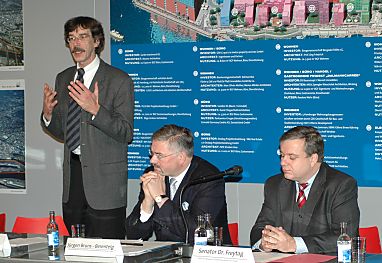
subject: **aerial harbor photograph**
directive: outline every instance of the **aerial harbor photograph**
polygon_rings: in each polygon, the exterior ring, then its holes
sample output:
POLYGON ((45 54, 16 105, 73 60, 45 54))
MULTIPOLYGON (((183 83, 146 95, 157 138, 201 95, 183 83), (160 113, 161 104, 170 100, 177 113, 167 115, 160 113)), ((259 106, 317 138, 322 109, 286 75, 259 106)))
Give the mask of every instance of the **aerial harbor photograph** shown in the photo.
POLYGON ((4 90, 0 89, 0 170, 0 192, 9 189, 25 189, 25 138, 24 109, 24 90, 4 90))
POLYGON ((7 70, 11 67, 15 67, 19 68, 24 66, 23 38, 23 19, 22 4, 22 0, 0 0, 0 70, 7 70))
POLYGON ((166 0, 133 0, 129 1, 111 0, 111 38, 116 42, 123 42, 128 44, 149 43, 166 43, 215 40, 220 41, 250 40, 263 39, 288 39, 323 38, 370 37, 380 36, 382 32, 382 0, 303 0, 299 1, 285 0, 166 0))

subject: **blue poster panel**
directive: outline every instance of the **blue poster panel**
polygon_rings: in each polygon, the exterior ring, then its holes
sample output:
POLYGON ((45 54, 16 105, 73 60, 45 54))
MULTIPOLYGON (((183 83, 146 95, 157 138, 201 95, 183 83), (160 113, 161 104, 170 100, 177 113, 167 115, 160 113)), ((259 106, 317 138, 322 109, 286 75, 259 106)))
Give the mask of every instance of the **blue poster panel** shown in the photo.
MULTIPOLYGON (((349 12, 337 21, 335 12, 330 13, 329 22, 325 23, 326 7, 309 5, 310 13, 305 15, 304 26, 298 24, 298 15, 288 22, 285 3, 282 7, 268 6, 267 12, 261 13, 266 3, 254 5, 255 10, 244 9, 234 1, 227 6, 226 1, 218 2, 178 1, 172 14, 172 1, 165 1, 167 7, 161 8, 162 2, 158 0, 133 2, 111 1, 112 64, 131 74, 135 84, 135 134, 133 143, 129 148, 129 178, 138 178, 149 164, 150 134, 165 124, 173 123, 190 128, 193 132, 195 140, 195 153, 210 161, 223 170, 238 164, 244 168, 242 183, 262 183, 270 176, 279 172, 278 140, 283 132, 297 125, 308 125, 316 127, 325 139, 325 161, 332 166, 357 178, 359 186, 382 186, 382 83, 380 79, 382 72, 382 40, 373 35, 379 34, 376 26, 364 26, 363 11, 349 12), (218 22, 214 23, 210 15, 215 15, 218 22), (181 15, 185 4, 186 15, 181 15)), ((299 1, 295 1, 290 10, 297 8, 299 1)), ((351 5, 342 3, 346 7, 350 10, 351 5)), ((330 4, 331 9, 338 5, 330 4)))

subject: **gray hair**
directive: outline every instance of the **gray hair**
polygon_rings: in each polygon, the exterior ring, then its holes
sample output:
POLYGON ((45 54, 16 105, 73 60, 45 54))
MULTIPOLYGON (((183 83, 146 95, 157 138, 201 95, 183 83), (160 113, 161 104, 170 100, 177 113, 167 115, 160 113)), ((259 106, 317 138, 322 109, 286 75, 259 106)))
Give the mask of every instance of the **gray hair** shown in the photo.
POLYGON ((152 141, 167 141, 170 147, 179 151, 185 151, 188 157, 192 157, 194 153, 194 145, 192 132, 187 128, 181 127, 174 124, 170 124, 164 126, 152 134, 152 141))

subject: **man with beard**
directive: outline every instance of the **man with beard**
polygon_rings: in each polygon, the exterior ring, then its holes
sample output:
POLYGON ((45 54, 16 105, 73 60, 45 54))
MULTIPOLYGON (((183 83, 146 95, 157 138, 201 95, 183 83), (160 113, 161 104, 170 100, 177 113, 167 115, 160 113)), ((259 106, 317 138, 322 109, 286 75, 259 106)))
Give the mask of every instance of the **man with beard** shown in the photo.
POLYGON ((150 159, 151 165, 140 178, 141 184, 141 189, 137 203, 133 210, 126 220, 126 237, 132 239, 141 238, 145 240, 149 239, 155 231, 156 240, 163 241, 185 241, 186 229, 180 212, 182 208, 189 229, 188 242, 193 245, 197 216, 207 213, 211 214, 211 221, 213 226, 223 226, 223 243, 231 244, 227 223, 227 208, 225 194, 225 183, 223 178, 213 181, 189 186, 184 189, 181 205, 179 200, 181 190, 187 183, 198 178, 218 173, 219 171, 215 166, 199 157, 194 155, 194 145, 192 133, 189 129, 173 125, 165 125, 153 134, 150 152, 150 159))
POLYGON ((41 123, 43 127, 50 135, 64 144, 63 181, 63 215, 66 226, 69 230, 72 224, 86 224, 86 236, 91 237, 114 238, 124 239, 124 223, 126 216, 127 194, 127 148, 133 137, 133 114, 134 108, 133 83, 128 74, 105 63, 99 56, 104 47, 104 32, 101 24, 95 19, 88 17, 76 17, 67 21, 64 26, 65 42, 76 65, 64 70, 56 76, 55 91, 48 84, 44 84, 43 110, 41 116, 41 123))
POLYGON ((360 217, 360 213, 357 200, 358 189, 356 180, 350 176, 331 167, 323 161, 324 157, 324 140, 315 128, 308 126, 298 126, 289 130, 282 135, 279 141, 280 161, 282 173, 269 178, 264 185, 264 203, 250 234, 251 245, 264 251, 269 252, 275 250, 283 252, 302 253, 335 253, 337 249, 336 241, 340 233, 340 222, 347 222, 347 234, 357 237, 360 217))

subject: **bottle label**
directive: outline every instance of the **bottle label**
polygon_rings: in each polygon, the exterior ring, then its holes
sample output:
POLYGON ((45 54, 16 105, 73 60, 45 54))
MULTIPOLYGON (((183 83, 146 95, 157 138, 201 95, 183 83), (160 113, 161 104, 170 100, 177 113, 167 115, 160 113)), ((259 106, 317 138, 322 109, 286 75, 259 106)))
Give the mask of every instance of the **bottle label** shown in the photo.
POLYGON ((54 231, 52 232, 47 235, 48 237, 48 246, 58 247, 59 245, 59 235, 58 231, 54 231))
POLYGON ((194 239, 194 245, 207 245, 207 237, 201 237, 195 236, 194 239))
POLYGON ((351 244, 341 244, 343 245, 338 245, 338 262, 346 263, 350 263, 351 261, 351 244))

